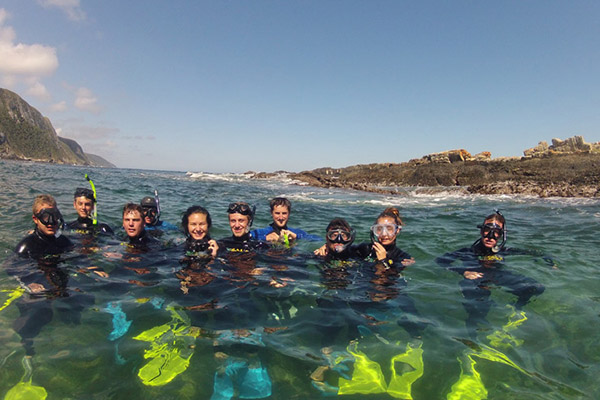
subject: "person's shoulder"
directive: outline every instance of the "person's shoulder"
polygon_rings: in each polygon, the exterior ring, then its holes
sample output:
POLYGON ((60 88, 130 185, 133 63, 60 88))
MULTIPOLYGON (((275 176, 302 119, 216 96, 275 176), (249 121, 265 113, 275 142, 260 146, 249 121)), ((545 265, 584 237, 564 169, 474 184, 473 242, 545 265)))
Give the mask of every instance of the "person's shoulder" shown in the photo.
POLYGON ((69 222, 65 224, 65 228, 68 229, 75 229, 79 228, 79 224, 80 225, 78 220, 74 220, 74 221, 69 222))
POLYGON ((171 223, 167 221, 162 221, 161 219, 161 223, 160 228, 166 230, 177 230, 178 228, 176 225, 171 223))
POLYGON ((33 233, 27 235, 20 240, 16 246, 14 250, 15 253, 21 256, 24 256, 28 255, 31 246, 36 240, 36 235, 33 233))
POLYGON ((69 237, 64 235, 61 235, 56 238, 56 240, 58 245, 62 247, 71 246, 72 244, 72 242, 69 237))
POLYGON ((354 255, 359 258, 366 258, 370 256, 372 252, 372 244, 369 242, 362 242, 362 243, 355 245, 351 245, 351 250, 354 255))
POLYGON ((98 226, 98 230, 101 234, 102 233, 113 235, 114 233, 113 229, 108 225, 104 223, 99 223, 98 226))
POLYGON ((273 232, 273 228, 270 226, 268 226, 264 228, 253 229, 255 230, 250 231, 250 237, 255 240, 266 240, 266 236, 270 233, 273 232))

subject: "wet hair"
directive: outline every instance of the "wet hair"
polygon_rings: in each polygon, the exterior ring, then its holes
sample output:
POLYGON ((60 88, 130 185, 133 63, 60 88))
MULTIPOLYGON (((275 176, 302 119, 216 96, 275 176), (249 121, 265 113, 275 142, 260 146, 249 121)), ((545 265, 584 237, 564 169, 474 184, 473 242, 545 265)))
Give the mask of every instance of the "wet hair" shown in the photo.
POLYGON ((53 207, 53 208, 57 208, 57 204, 55 199, 51 195, 47 194, 42 194, 37 196, 34 200, 33 206, 32 209, 33 214, 35 214, 42 205, 47 204, 53 207))
POLYGON ((274 197, 270 202, 270 208, 271 212, 273 211, 276 206, 282 206, 287 207, 289 213, 290 212, 291 214, 291 203, 287 198, 281 197, 274 197))
POLYGON ((192 206, 187 209, 184 213, 182 217, 182 226, 185 234, 189 236, 188 225, 189 217, 194 214, 201 214, 206 216, 206 219, 209 230, 212 226, 212 222, 210 214, 204 207, 195 205, 197 206, 192 206))
POLYGON ((128 203, 124 206, 122 216, 124 217, 126 213, 135 211, 139 212, 141 217, 143 221, 144 217, 144 213, 143 209, 139 204, 135 203, 128 203))
POLYGON ((404 224, 401 218, 398 210, 394 207, 389 207, 384 210, 384 211, 380 213, 378 217, 376 218, 375 222, 376 224, 378 220, 382 218, 392 218, 396 224, 400 226, 404 225, 404 224))
POLYGON ((78 187, 75 191, 74 194, 74 200, 75 200, 79 197, 84 197, 90 200, 95 203, 96 201, 93 191, 91 189, 78 187))
POLYGON ((483 222, 483 224, 484 224, 489 221, 492 222, 496 222, 502 225, 503 228, 505 225, 505 220, 504 216, 498 213, 494 213, 487 216, 485 218, 483 222))
POLYGON ((345 219, 341 218, 334 218, 328 225, 326 229, 326 233, 327 232, 334 229, 341 229, 349 231, 353 230, 352 229, 348 222, 345 219))

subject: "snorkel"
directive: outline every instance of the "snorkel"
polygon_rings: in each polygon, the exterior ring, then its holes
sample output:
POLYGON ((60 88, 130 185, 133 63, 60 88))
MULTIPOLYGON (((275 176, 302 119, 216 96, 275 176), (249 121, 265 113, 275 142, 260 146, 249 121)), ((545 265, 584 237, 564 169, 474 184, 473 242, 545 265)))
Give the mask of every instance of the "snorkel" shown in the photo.
POLYGON ((156 204, 157 211, 156 215, 155 220, 158 221, 161 213, 160 208, 160 202, 158 192, 156 188, 154 191, 154 196, 156 204))
POLYGON ((95 186, 93 182, 88 175, 89 174, 85 174, 85 178, 90 184, 93 194, 94 200, 93 198, 94 203, 94 207, 92 213, 92 217, 93 225, 97 225, 97 196, 95 186))
POLYGON ((504 246, 506 242, 507 238, 507 235, 506 220, 501 212, 497 209, 494 209, 495 213, 501 217, 503 218, 502 235, 503 239, 499 246, 497 245, 491 250, 496 253, 500 251, 504 246))

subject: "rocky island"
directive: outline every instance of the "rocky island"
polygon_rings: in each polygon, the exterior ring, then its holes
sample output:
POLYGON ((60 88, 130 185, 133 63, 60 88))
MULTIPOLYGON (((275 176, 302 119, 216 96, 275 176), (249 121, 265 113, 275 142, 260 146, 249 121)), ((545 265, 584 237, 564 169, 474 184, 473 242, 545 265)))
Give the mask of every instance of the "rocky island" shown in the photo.
MULTIPOLYGON (((546 142, 541 142, 535 147, 524 151, 522 157, 499 158, 493 159, 488 151, 473 156, 464 149, 447 151, 428 155, 402 163, 383 163, 351 166, 343 168, 321 168, 313 170, 286 174, 291 178, 313 186, 345 188, 364 191, 402 195, 408 193, 409 189, 418 193, 431 193, 443 191, 457 191, 467 193, 490 194, 517 194, 541 197, 600 197, 600 143, 586 143, 582 136, 576 136, 565 140, 553 139, 551 146, 546 142)), ((252 175, 256 178, 267 177, 264 173, 252 175)))

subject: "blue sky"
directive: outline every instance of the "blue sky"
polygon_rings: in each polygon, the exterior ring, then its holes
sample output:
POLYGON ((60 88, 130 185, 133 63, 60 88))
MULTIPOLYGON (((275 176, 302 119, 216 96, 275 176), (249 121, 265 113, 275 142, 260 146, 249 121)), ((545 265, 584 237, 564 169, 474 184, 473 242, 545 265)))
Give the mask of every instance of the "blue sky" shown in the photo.
POLYGON ((77 140, 87 152, 104 156, 119 167, 214 172, 275 171, 299 171, 327 166, 336 167, 378 162, 401 162, 435 152, 463 148, 474 154, 489 150, 493 157, 514 156, 544 140, 582 135, 589 142, 600 142, 600 1, 376 1, 324 0, 314 1, 157 1, 4 0, 0 5, 0 86, 15 91, 50 119, 60 135, 77 140))

